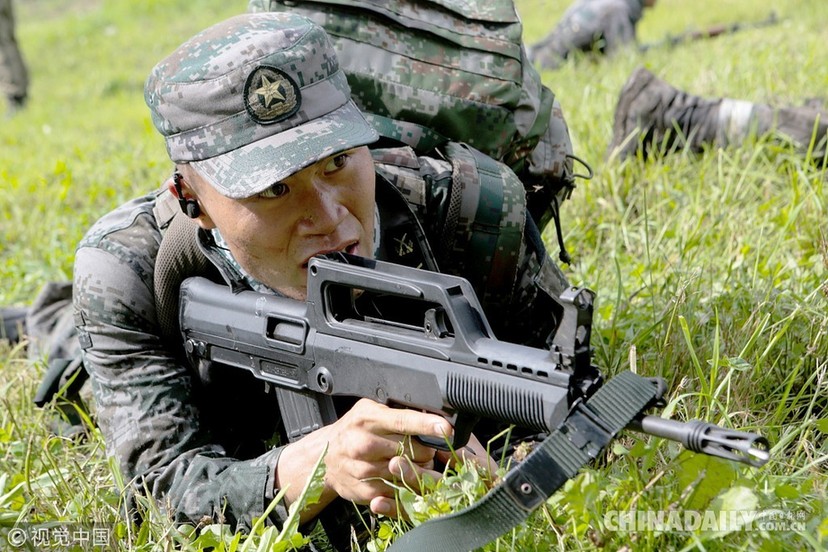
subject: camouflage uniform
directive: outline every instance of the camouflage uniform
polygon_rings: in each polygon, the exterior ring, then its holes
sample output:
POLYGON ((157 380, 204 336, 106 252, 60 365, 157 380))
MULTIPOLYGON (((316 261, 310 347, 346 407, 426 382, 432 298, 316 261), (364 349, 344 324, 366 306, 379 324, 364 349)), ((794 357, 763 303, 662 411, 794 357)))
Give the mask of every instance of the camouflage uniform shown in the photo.
MULTIPOLYGON (((155 273, 165 234, 175 216, 183 216, 172 194, 164 188, 131 201, 103 217, 90 229, 77 249, 74 273, 75 318, 85 366, 92 378, 99 423, 109 451, 133 489, 146 489, 178 520, 220 519, 239 529, 249 528, 254 517, 260 516, 274 494, 275 469, 281 452, 279 411, 273 391, 245 372, 213 366, 191 367, 185 360, 181 342, 165 337, 159 318, 155 273)), ((355 111, 351 111, 347 86, 324 34, 303 17, 285 14, 258 14, 235 17, 194 37, 156 67, 147 84, 146 98, 158 129, 166 138, 171 160, 187 160, 226 185, 226 196, 257 194, 251 183, 269 184, 317 159, 377 138, 355 111), (280 102, 266 102, 261 95, 275 79, 281 79, 280 102), (257 41, 282 24, 308 32, 288 31, 263 43, 257 41), (344 131, 326 116, 344 111, 352 122, 344 131), (269 49, 282 46, 294 54, 289 64, 269 49), (273 162, 268 166, 251 161, 259 153, 273 162), (298 121, 305 121, 301 135, 290 135, 298 121), (194 101, 186 105, 180 93, 194 101), (266 122, 255 126, 248 118, 266 122), (256 172, 265 176, 246 178, 256 172)), ((456 170, 444 159, 416 157, 409 148, 376 151, 379 258, 416 266, 452 256, 439 248, 446 220, 444 196, 456 185, 456 170), (420 228, 429 243, 410 238, 420 228)), ((507 308, 494 320, 499 336, 542 347, 555 326, 556 298, 568 283, 544 250, 538 230, 513 198, 504 202, 501 215, 503 227, 518 228, 517 269, 499 299, 507 308)), ((209 231, 198 230, 198 246, 221 277, 234 290, 248 289, 253 285, 209 231)), ((512 171, 498 162, 498 175, 511 189, 523 187, 512 171)), ((278 525, 287 513, 280 504, 271 518, 278 525)))
POLYGON ((545 69, 554 69, 573 52, 578 51, 608 54, 625 44, 636 41, 636 26, 643 15, 643 0, 578 0, 568 8, 555 28, 543 39, 529 48, 529 58, 545 69))
POLYGON ((15 110, 23 106, 27 98, 28 82, 28 73, 15 36, 15 25, 11 0, 0 0, 0 90, 4 93, 8 100, 10 110, 15 110))
POLYGON ((700 151, 707 146, 740 145, 749 134, 763 135, 772 131, 792 142, 799 151, 806 153, 813 140, 812 159, 823 160, 828 142, 828 111, 817 101, 814 105, 779 107, 730 98, 703 98, 678 90, 643 67, 638 67, 630 76, 621 91, 614 116, 613 137, 606 154, 623 158, 641 151, 645 158, 651 150, 668 151, 685 146, 692 151, 700 151))

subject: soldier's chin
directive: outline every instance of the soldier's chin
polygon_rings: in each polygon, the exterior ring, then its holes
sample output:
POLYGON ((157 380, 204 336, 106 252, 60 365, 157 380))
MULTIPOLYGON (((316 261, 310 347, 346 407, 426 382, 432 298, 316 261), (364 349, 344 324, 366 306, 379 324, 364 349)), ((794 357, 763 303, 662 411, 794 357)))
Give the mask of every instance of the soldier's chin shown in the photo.
POLYGON ((302 301, 307 301, 307 286, 302 286, 300 287, 281 287, 275 288, 277 291, 286 297, 297 300, 302 301))

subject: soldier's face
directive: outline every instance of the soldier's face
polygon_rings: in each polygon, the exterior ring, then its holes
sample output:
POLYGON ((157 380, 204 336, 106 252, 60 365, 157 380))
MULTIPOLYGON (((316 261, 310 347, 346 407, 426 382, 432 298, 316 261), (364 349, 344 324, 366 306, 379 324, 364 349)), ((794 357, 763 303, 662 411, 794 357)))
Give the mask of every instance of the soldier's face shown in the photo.
POLYGON ((204 214, 197 220, 204 229, 217 227, 235 259, 251 276, 290 297, 302 300, 306 299, 307 265, 309 259, 319 253, 341 251, 367 257, 372 255, 374 248, 375 176, 372 157, 367 147, 362 146, 324 159, 272 185, 258 196, 237 200, 227 198, 221 195, 204 180, 193 188, 204 214))

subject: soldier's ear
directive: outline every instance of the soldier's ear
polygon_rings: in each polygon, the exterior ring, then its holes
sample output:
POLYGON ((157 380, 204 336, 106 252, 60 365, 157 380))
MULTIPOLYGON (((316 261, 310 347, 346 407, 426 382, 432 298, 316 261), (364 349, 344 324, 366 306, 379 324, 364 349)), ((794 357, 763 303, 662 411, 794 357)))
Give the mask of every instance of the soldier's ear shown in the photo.
POLYGON ((180 172, 176 170, 172 176, 167 182, 167 186, 169 190, 178 201, 181 209, 184 214, 195 221, 199 226, 208 231, 216 226, 204 209, 202 209, 195 192, 180 172))
POLYGON ((190 218, 195 219, 202 213, 197 200, 192 197, 188 197, 183 191, 182 186, 184 179, 180 172, 176 170, 173 175, 173 194, 177 197, 181 210, 190 218))

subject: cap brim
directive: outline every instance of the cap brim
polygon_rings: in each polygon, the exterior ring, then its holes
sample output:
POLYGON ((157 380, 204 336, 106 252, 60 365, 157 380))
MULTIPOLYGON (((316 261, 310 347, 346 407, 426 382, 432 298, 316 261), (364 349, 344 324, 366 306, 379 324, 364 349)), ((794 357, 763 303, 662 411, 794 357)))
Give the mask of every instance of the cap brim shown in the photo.
POLYGON ((247 198, 262 192, 275 183, 320 160, 349 149, 375 142, 379 137, 374 127, 369 124, 354 103, 349 100, 346 104, 319 118, 220 155, 189 163, 224 196, 235 199, 247 198))

